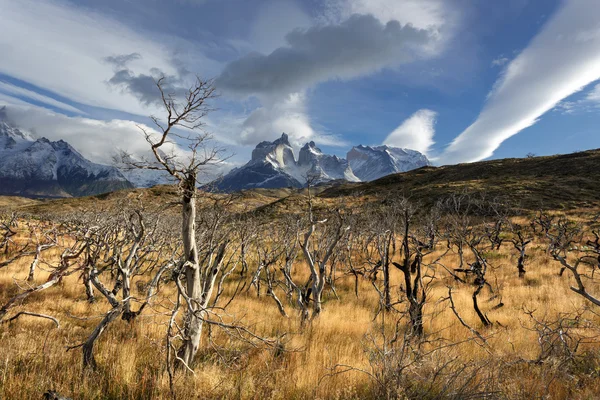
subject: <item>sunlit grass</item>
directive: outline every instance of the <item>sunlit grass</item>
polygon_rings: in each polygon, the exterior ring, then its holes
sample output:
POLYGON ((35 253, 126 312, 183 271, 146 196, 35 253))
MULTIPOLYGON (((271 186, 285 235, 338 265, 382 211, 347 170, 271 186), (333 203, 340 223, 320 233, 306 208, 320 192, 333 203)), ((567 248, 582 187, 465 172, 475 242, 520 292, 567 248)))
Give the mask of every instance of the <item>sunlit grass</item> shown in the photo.
MULTIPOLYGON (((240 293, 227 310, 231 320, 239 320, 260 336, 280 339, 286 351, 280 354, 272 348, 262 346, 256 347, 234 340, 216 328, 211 329, 212 339, 221 347, 213 348, 205 337, 198 355, 194 375, 177 373, 174 380, 174 389, 179 399, 213 398, 355 398, 374 397, 372 389, 374 383, 368 375, 357 370, 370 371, 369 344, 366 335, 378 335, 382 328, 382 314, 376 315, 379 300, 370 280, 360 279, 358 298, 354 293, 354 276, 344 276, 341 267, 336 284, 339 301, 330 290, 325 292, 323 311, 319 319, 302 327, 296 311, 285 299, 285 294, 278 290, 277 295, 284 303, 290 318, 282 318, 273 300, 262 291, 259 297, 253 288, 240 293), (338 363, 358 369, 342 374, 327 376, 338 363)), ((96 357, 99 367, 96 372, 82 371, 81 349, 66 349, 85 340, 109 306, 100 295, 96 303, 88 304, 79 275, 73 274, 54 287, 30 297, 15 310, 28 310, 51 315, 59 319, 61 326, 57 330, 51 321, 24 316, 13 322, 0 326, 0 397, 4 399, 36 399, 46 390, 54 389, 75 399, 146 399, 171 397, 165 365, 166 356, 165 341, 167 313, 175 294, 174 286, 164 285, 152 308, 148 308, 133 324, 117 319, 97 342, 96 357)), ((559 266, 546 255, 543 243, 533 243, 528 253, 525 278, 520 280, 516 267, 516 251, 506 242, 489 260, 492 267, 488 279, 496 292, 492 294, 486 287, 480 296, 480 306, 495 325, 484 330, 472 307, 473 284, 455 282, 442 268, 435 272, 438 278, 430 289, 426 307, 425 331, 452 342, 463 342, 472 336, 449 309, 448 286, 452 286, 455 305, 463 320, 488 338, 487 348, 475 341, 467 341, 459 346, 448 349, 444 355, 457 358, 459 362, 492 359, 504 367, 500 385, 508 398, 540 398, 549 392, 552 399, 595 398, 600 391, 600 379, 561 374, 557 366, 510 363, 522 359, 535 359, 539 352, 536 333, 526 328, 532 325, 525 310, 535 310, 535 315, 551 320, 564 313, 572 313, 590 304, 569 289, 572 279, 568 274, 558 277, 559 266), (505 306, 491 311, 499 302, 498 293, 505 306)), ((0 305, 27 286, 26 279, 31 258, 26 257, 0 270, 0 305)), ((400 287, 404 278, 394 268, 391 273, 393 297, 402 298, 400 287)), ((385 316, 385 330, 389 335, 395 328, 395 313, 385 316)), ((222 304, 231 296, 237 284, 235 274, 221 300, 222 304)), ((307 270, 300 262, 295 268, 295 273, 301 282, 307 278, 307 270)), ((458 257, 450 253, 443 261, 451 269, 458 265, 458 257)), ((43 256, 50 262, 59 256, 60 251, 54 248, 43 256)), ((49 276, 42 264, 35 281, 42 282, 49 276)), ((599 294, 600 285, 591 283, 588 290, 599 294)), ((586 347, 598 352, 600 345, 593 344, 586 347)), ((600 317, 590 316, 598 326, 600 317)), ((422 365, 423 372, 434 366, 422 365)))

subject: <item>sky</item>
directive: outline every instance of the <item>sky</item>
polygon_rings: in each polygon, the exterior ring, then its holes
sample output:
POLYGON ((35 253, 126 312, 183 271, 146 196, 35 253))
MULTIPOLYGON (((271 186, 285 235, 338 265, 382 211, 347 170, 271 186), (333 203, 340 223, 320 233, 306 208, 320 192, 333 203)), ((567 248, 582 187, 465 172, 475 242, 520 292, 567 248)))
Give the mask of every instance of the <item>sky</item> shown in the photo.
POLYGON ((0 0, 0 105, 7 105, 9 118, 23 128, 52 140, 65 139, 92 161, 109 164, 118 149, 141 155, 148 149, 138 126, 152 126, 149 116, 163 116, 154 81, 162 76, 173 91, 191 86, 196 76, 213 79, 219 94, 204 127, 228 153, 227 168, 245 163, 257 142, 276 139, 285 131, 296 149, 312 139, 326 152, 344 157, 353 145, 389 145, 422 151, 436 166, 488 159, 564 153, 600 147, 600 0, 246 0, 0 0))

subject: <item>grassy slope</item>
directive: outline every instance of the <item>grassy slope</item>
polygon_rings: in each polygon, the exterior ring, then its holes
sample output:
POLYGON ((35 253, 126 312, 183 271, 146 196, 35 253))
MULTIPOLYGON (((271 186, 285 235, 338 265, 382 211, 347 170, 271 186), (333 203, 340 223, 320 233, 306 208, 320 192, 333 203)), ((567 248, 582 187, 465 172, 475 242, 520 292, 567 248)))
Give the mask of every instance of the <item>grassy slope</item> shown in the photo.
POLYGON ((545 208, 552 209, 586 207, 600 204, 600 149, 563 155, 520 159, 506 159, 439 167, 427 167, 405 173, 391 175, 369 183, 343 185, 331 188, 320 195, 326 198, 360 194, 378 198, 389 195, 402 195, 427 203, 434 202, 437 198, 462 190, 481 192, 493 197, 497 196, 506 197, 518 202, 525 208, 545 208))
POLYGON ((0 196, 0 208, 10 208, 14 209, 32 205, 39 204, 41 201, 22 197, 12 196, 0 196))
MULTIPOLYGON (((329 376, 334 365, 343 364, 371 371, 372 346, 368 335, 374 335, 380 343, 381 315, 375 319, 379 299, 369 280, 360 279, 359 298, 354 295, 353 277, 341 274, 337 286, 339 301, 329 289, 325 294, 323 315, 310 327, 301 329, 296 311, 285 301, 290 318, 282 318, 270 296, 257 297, 254 290, 244 291, 227 311, 249 324, 260 335, 275 337, 285 334, 286 349, 293 351, 277 356, 270 350, 260 350, 231 340, 219 330, 213 329, 214 340, 228 348, 219 354, 204 341, 199 354, 195 375, 177 374, 174 387, 179 399, 215 398, 267 399, 348 398, 377 398, 368 390, 375 384, 364 373, 352 372, 329 376)), ((86 302, 84 288, 76 274, 66 278, 62 284, 30 298, 18 309, 41 312, 57 317, 62 324, 58 330, 48 321, 28 317, 0 326, 0 347, 3 351, 0 378, 0 397, 8 399, 40 398, 42 392, 52 387, 75 399, 128 399, 169 398, 169 387, 164 367, 164 325, 168 315, 162 314, 171 304, 174 294, 172 286, 166 286, 155 301, 155 307, 132 325, 118 318, 97 344, 98 374, 82 374, 80 349, 65 352, 65 347, 82 342, 93 329, 99 318, 109 308, 104 300, 90 305, 86 302)), ((471 342, 447 350, 447 357, 483 361, 489 357, 507 362, 500 385, 510 399, 540 398, 550 392, 553 399, 593 399, 600 389, 600 380, 582 373, 573 378, 559 368, 513 363, 520 358, 535 359, 539 350, 535 333, 527 329, 532 325, 523 308, 535 310, 538 317, 554 318, 561 313, 572 312, 585 304, 585 300, 569 291, 570 276, 558 277, 558 266, 546 256, 543 242, 535 242, 530 249, 525 280, 517 278, 516 253, 508 243, 500 251, 488 254, 494 268, 493 275, 501 282, 504 307, 492 310, 497 301, 486 289, 481 296, 481 307, 491 320, 500 324, 482 332, 488 337, 488 349, 471 342)), ((454 342, 464 341, 471 334, 459 322, 448 307, 446 285, 454 285, 454 300, 462 318, 471 326, 482 329, 472 307, 472 284, 459 284, 441 273, 439 282, 432 288, 426 308, 426 329, 454 342)), ((0 271, 0 304, 19 291, 13 279, 26 279, 30 258, 25 258, 0 271)), ((299 261, 295 269, 299 282, 308 279, 307 267, 299 261)), ((437 364, 424 360, 416 370, 433 373, 437 364)), ((396 269, 392 269, 392 279, 395 297, 402 278, 396 269)), ((413 375, 414 385, 425 385, 431 374, 413 375)), ((237 286, 236 278, 227 285, 224 297, 228 299, 237 286)), ((395 319, 391 316, 385 323, 388 335, 393 336, 395 319)), ((458 264, 457 255, 451 254, 444 261, 451 267, 458 264)), ((61 251, 52 249, 47 255, 47 259, 56 259, 61 251)), ((41 270, 36 280, 42 283, 48 274, 41 270)), ((600 288, 597 282, 588 288, 596 293, 600 288)), ((277 287, 277 295, 284 300, 286 295, 277 287)), ((596 325, 600 317, 591 315, 596 325)))
MULTIPOLYGON (((365 201, 377 201, 389 196, 406 196, 415 201, 431 204, 441 197, 461 191, 482 192, 491 197, 503 197, 526 209, 569 209, 594 207, 600 205, 600 149, 563 155, 520 159, 506 159, 439 167, 427 167, 405 173, 391 175, 372 182, 356 184, 337 184, 331 187, 321 186, 314 189, 317 207, 333 207, 341 201, 346 204, 361 204, 365 201)), ((171 186, 158 186, 153 188, 125 190, 101 195, 78 198, 72 198, 29 203, 23 200, 16 202, 23 210, 36 213, 80 208, 109 207, 124 201, 140 198, 147 202, 164 204, 178 200, 176 190, 171 186)), ((266 214, 280 214, 303 209, 306 204, 306 190, 282 189, 256 189, 239 192, 233 206, 240 212, 257 210, 266 214)), ((0 196, 0 208, 11 202, 0 196)), ((215 194, 202 194, 201 196, 221 197, 215 194)))

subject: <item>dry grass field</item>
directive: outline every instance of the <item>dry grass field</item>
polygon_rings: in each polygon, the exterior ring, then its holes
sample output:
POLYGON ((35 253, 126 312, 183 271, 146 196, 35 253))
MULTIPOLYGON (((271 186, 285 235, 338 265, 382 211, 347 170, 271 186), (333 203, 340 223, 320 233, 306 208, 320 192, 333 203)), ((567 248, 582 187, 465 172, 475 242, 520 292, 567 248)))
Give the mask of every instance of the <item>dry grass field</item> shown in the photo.
MULTIPOLYGON (((508 241, 498 250, 484 252, 491 269, 486 276, 494 293, 486 286, 479 296, 479 305, 493 325, 484 328, 473 309, 473 282, 457 282, 443 267, 429 268, 423 279, 436 275, 427 290, 427 301, 424 310, 424 338, 414 339, 409 333, 402 272, 392 267, 390 277, 392 297, 400 302, 391 312, 378 312, 380 299, 370 278, 358 277, 358 297, 355 293, 355 278, 339 265, 335 282, 336 293, 326 287, 321 316, 303 325, 297 311, 278 287, 274 291, 283 302, 289 317, 284 317, 263 287, 259 297, 255 288, 247 285, 221 313, 225 321, 242 324, 256 335, 277 341, 241 340, 215 326, 205 329, 193 373, 175 370, 171 387, 166 362, 166 328, 176 296, 176 286, 164 284, 153 304, 131 323, 117 318, 96 343, 97 369, 83 369, 81 348, 66 350, 83 342, 110 307, 104 299, 88 304, 80 272, 65 277, 59 284, 31 296, 10 311, 0 326, 0 399, 37 399, 50 389, 74 399, 197 399, 228 398, 251 399, 340 399, 363 398, 459 399, 476 398, 520 399, 596 399, 600 390, 600 309, 569 289, 574 279, 568 272, 559 277, 560 264, 547 254, 547 244, 538 237, 528 247, 525 278, 519 278, 516 267, 518 254, 508 241), (54 316, 59 322, 26 315, 9 322, 8 318, 22 310, 54 316), (450 307, 449 287, 452 291, 455 308, 464 325, 450 307)), ((0 305, 35 284, 26 280, 32 257, 28 255, 0 269, 0 305)), ((242 280, 236 272, 227 281, 219 305, 224 306, 242 280)), ((309 278, 308 267, 300 257, 293 267, 294 280, 305 281, 309 278)), ((443 259, 444 267, 451 269, 459 265, 457 253, 449 252, 443 259)), ((49 264, 60 257, 59 247, 46 251, 43 257, 49 264)), ((141 295, 136 281, 147 283, 149 278, 141 274, 132 281, 134 296, 141 295)), ((594 214, 594 210, 577 210, 570 213, 575 220, 594 214)), ((42 263, 35 279, 40 284, 49 277, 42 263)), ((600 293, 599 279, 587 285, 589 293, 600 293)), ((429 258, 434 259, 446 250, 441 242, 429 258)), ((24 231, 15 240, 16 245, 26 240, 24 231)), ((474 261, 465 253, 467 262, 474 261)))

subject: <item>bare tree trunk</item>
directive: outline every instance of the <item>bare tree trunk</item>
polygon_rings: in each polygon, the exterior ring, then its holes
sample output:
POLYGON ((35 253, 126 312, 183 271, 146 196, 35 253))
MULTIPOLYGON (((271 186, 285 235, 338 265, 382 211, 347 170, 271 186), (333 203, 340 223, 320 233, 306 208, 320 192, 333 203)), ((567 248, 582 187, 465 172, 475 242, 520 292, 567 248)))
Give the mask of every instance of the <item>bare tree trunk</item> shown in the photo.
POLYGON ((384 256, 382 262, 383 271, 384 277, 384 307, 385 311, 390 311, 392 307, 391 303, 390 282, 390 275, 389 266, 390 262, 389 253, 389 249, 391 238, 392 233, 390 232, 390 236, 389 241, 386 237, 384 247, 384 256))
POLYGON ((492 325, 488 318, 483 314, 479 308, 478 304, 477 297, 483 288, 484 287, 484 283, 482 281, 472 296, 474 309, 477 314, 483 325, 487 327, 492 325))
POLYGON ((31 263, 27 280, 31 283, 34 279, 35 272, 41 255, 41 247, 37 245, 34 258, 31 263))
MULTIPOLYGON (((202 318, 197 312, 199 307, 203 302, 201 280, 196 239, 196 177, 194 173, 190 173, 185 182, 183 182, 184 186, 182 217, 182 234, 185 262, 183 266, 186 282, 186 294, 191 302, 191 309, 187 310, 184 320, 184 337, 183 342, 178 351, 178 358, 190 368, 198 350, 202 332, 202 318)), ((185 366, 179 365, 178 369, 185 366)))
POLYGON ((87 300, 87 301, 91 303, 95 302, 95 298, 93 285, 91 281, 90 277, 92 266, 88 265, 85 270, 83 276, 84 283, 87 300))
POLYGON ((130 274, 128 270, 122 272, 123 280, 123 286, 122 290, 123 296, 123 314, 122 318, 127 321, 131 321, 136 317, 136 313, 132 312, 131 307, 131 303, 130 299, 131 293, 130 274))
POLYGON ((518 259, 518 268, 519 278, 524 278, 526 271, 524 267, 525 253, 525 247, 522 247, 520 250, 520 255, 518 259))
POLYGON ((323 291, 325 284, 325 263, 319 263, 319 273, 316 279, 313 278, 312 293, 313 291, 313 309, 312 318, 315 318, 319 316, 322 310, 322 297, 323 291))
POLYGON ((459 269, 462 269, 464 265, 464 257, 463 244, 462 240, 459 240, 457 244, 458 248, 459 259, 460 261, 459 269))
POLYGON ((93 369, 95 369, 97 365, 94 356, 93 351, 95 342, 102 334, 106 328, 114 319, 120 315, 123 309, 121 303, 116 307, 115 307, 108 312, 103 319, 97 326, 92 333, 85 342, 82 347, 83 353, 83 364, 84 368, 90 367, 93 369))

